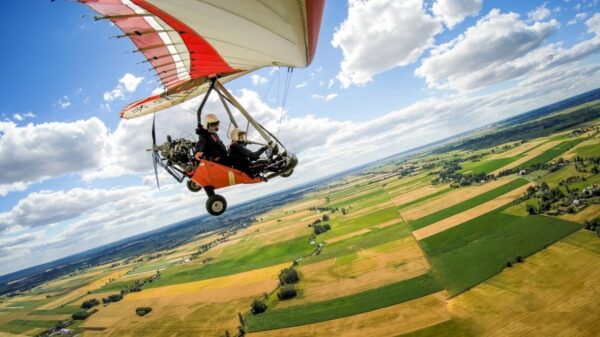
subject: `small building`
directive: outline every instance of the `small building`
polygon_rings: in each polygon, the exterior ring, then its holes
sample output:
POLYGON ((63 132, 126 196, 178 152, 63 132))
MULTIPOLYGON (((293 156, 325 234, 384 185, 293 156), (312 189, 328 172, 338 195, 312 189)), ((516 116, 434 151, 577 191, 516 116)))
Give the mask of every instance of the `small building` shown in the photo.
POLYGON ((527 170, 526 170, 523 169, 519 171, 519 175, 523 175, 527 174, 527 170))

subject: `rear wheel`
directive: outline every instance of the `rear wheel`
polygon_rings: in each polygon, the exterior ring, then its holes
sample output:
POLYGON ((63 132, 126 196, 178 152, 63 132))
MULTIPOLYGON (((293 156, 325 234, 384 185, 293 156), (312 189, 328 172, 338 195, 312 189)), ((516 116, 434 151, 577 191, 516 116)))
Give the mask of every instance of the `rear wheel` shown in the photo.
POLYGON ((188 180, 187 183, 187 187, 189 191, 193 192, 197 192, 201 190, 202 188, 203 187, 197 184, 193 181, 192 180, 188 180))
POLYGON ((224 213, 227 207, 227 203, 225 198, 223 196, 215 194, 209 197, 206 203, 206 208, 209 214, 216 216, 220 215, 224 213))

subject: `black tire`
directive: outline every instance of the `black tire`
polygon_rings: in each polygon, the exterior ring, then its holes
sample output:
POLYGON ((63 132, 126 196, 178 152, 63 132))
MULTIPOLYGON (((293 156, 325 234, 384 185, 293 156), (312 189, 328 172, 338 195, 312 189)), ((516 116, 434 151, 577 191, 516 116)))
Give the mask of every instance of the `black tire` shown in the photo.
POLYGON ((285 173, 283 173, 282 172, 281 177, 285 178, 289 177, 293 174, 294 170, 292 168, 292 170, 285 173))
POLYGON ((209 214, 213 215, 214 216, 218 216, 224 213, 227 207, 227 203, 225 198, 223 196, 215 194, 209 197, 206 203, 206 208, 209 214))
POLYGON ((197 184, 191 180, 188 180, 187 182, 187 186, 188 190, 195 193, 200 191, 202 188, 203 187, 197 184))

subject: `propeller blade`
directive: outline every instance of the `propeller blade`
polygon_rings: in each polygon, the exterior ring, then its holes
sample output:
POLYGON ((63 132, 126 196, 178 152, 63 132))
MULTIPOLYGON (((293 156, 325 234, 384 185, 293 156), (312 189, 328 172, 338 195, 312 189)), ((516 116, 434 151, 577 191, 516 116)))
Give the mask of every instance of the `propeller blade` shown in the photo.
POLYGON ((155 118, 156 114, 153 115, 152 132, 153 148, 156 148, 156 140, 155 123, 155 118))
POLYGON ((158 161, 160 160, 158 157, 156 141, 155 122, 155 113, 153 116, 152 130, 153 152, 152 156, 153 160, 153 164, 156 181, 158 189, 160 190, 160 186, 159 182, 157 166, 158 166, 158 161))
POLYGON ((158 189, 160 190, 159 178, 158 177, 157 162, 158 160, 157 155, 155 152, 153 155, 153 164, 156 181, 158 189))

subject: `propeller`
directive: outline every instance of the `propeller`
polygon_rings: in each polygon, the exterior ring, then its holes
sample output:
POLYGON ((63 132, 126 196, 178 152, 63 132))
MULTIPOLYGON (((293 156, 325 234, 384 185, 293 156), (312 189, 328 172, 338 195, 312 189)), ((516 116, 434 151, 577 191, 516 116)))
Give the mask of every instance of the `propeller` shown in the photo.
POLYGON ((158 189, 160 190, 160 186, 159 181, 157 168, 159 160, 160 160, 158 156, 158 150, 156 142, 155 121, 155 114, 153 115, 152 132, 152 136, 153 146, 152 151, 153 149, 152 157, 153 155, 153 164, 156 181, 158 189))

